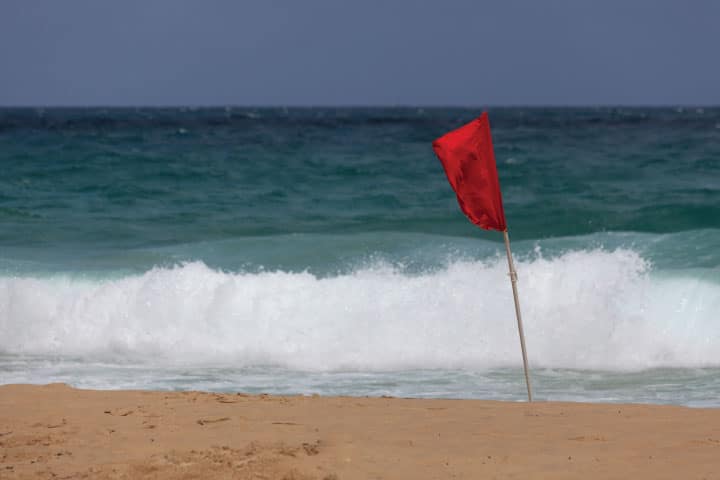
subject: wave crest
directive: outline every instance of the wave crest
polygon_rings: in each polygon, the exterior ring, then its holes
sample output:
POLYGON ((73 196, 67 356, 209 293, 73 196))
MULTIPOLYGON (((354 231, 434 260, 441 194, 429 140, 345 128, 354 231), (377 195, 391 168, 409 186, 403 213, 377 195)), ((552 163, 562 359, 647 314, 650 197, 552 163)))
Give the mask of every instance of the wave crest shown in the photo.
MULTIPOLYGON (((65 277, 43 278, 0 278, 0 351, 7 353, 90 357, 110 361, 153 361, 177 363, 230 363, 234 366, 271 365, 310 370, 387 370, 411 368, 484 368, 521 364, 507 265, 501 258, 486 262, 458 261, 440 270, 412 276, 384 264, 325 279, 308 273, 267 272, 257 273, 230 273, 214 270, 199 261, 170 268, 155 268, 141 275, 96 282, 65 277)), ((720 366, 720 325, 716 322, 720 304, 720 284, 679 273, 669 277, 650 273, 648 263, 632 249, 572 251, 552 259, 537 258, 518 262, 520 290, 530 362, 534 366, 599 369, 635 369, 663 366, 720 366)))

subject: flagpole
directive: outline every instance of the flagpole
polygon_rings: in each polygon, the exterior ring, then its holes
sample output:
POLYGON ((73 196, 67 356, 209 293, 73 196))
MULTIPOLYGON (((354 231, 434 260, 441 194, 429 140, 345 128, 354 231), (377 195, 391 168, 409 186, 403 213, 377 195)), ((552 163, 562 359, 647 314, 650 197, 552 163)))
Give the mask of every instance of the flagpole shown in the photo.
POLYGON ((515 270, 511 252, 508 232, 506 228, 503 232, 506 250, 513 293, 519 335, 522 353, 525 378, 527 387, 528 401, 532 403, 532 391, 531 387, 526 349, 524 334, 517 287, 517 274, 515 270))

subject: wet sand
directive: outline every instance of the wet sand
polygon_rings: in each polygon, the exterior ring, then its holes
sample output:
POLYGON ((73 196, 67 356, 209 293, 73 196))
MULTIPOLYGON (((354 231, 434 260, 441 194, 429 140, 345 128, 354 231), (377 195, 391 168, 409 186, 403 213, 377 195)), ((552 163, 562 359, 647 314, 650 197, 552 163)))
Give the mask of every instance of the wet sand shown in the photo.
POLYGON ((127 479, 316 479, 320 480, 379 479, 586 478, 720 479, 720 409, 694 409, 670 406, 558 403, 511 403, 473 400, 426 400, 387 398, 296 397, 190 392, 105 391, 77 390, 61 384, 42 386, 12 385, 0 386, 0 479, 50 478, 127 479))

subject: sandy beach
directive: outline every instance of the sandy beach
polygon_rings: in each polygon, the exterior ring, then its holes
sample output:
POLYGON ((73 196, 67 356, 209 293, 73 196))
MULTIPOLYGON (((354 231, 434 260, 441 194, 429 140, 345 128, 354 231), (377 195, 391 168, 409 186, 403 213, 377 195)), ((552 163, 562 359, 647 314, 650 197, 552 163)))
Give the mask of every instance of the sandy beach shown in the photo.
POLYGON ((685 407, 613 404, 536 403, 532 404, 469 400, 428 400, 389 398, 309 397, 256 396, 192 392, 112 391, 78 390, 59 383, 45 386, 9 385, 0 387, 0 479, 96 478, 313 479, 572 478, 720 478, 720 409, 693 409, 685 407))

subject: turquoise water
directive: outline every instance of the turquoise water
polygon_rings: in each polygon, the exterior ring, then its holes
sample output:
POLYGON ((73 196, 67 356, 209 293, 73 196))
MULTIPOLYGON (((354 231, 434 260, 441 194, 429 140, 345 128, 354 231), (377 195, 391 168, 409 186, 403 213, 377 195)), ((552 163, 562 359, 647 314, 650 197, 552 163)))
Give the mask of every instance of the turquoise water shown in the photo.
MULTIPOLYGON (((522 399, 524 389, 513 309, 500 234, 477 229, 463 217, 430 145, 432 139, 480 114, 480 109, 373 108, 357 109, 140 108, 136 109, 0 109, 0 383, 61 381, 99 388, 195 388, 295 393, 374 394, 522 399)), ((717 405, 720 358, 720 108, 638 108, 552 109, 490 108, 490 116, 508 224, 517 260, 529 353, 539 398, 717 405)))

